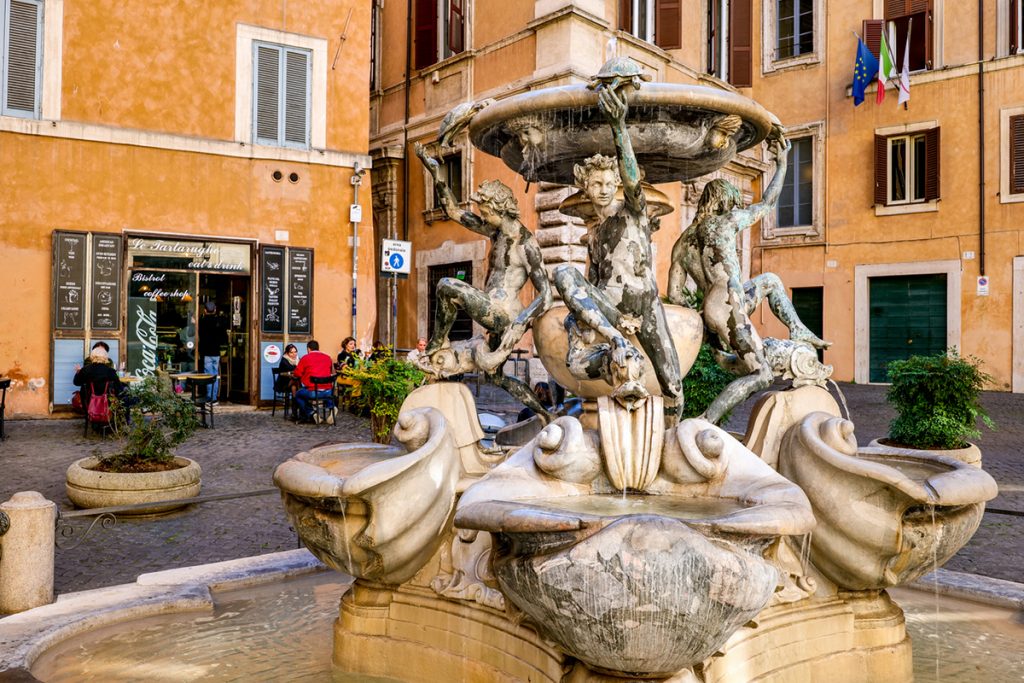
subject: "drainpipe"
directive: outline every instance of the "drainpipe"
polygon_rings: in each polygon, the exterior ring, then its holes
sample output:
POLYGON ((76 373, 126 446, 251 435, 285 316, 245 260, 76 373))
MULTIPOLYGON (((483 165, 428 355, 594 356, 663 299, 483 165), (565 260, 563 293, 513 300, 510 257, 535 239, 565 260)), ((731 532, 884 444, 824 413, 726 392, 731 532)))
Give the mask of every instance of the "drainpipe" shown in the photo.
POLYGON ((403 207, 403 240, 408 240, 409 226, 409 213, 408 204, 409 188, 408 129, 410 117, 410 92, 412 60, 413 4, 413 0, 407 0, 407 20, 406 59, 404 85, 404 104, 403 169, 403 192, 404 196, 403 207))
POLYGON ((985 124, 984 115, 985 111, 984 74, 984 0, 978 0, 978 128, 979 132, 978 143, 979 179, 979 274, 984 276, 986 271, 986 198, 985 194, 986 178, 985 155, 985 124))

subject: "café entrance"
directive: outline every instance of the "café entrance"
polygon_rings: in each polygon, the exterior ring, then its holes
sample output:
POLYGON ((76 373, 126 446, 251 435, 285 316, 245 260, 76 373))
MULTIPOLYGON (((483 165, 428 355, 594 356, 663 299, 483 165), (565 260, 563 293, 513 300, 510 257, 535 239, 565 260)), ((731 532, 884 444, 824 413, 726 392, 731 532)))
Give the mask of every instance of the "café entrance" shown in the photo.
POLYGON ((136 238, 129 237, 127 367, 129 374, 146 377, 160 369, 170 373, 204 371, 203 352, 221 356, 219 400, 246 404, 250 403, 252 380, 250 302, 251 297, 250 248, 248 244, 136 238), (203 339, 204 334, 213 339, 203 339))

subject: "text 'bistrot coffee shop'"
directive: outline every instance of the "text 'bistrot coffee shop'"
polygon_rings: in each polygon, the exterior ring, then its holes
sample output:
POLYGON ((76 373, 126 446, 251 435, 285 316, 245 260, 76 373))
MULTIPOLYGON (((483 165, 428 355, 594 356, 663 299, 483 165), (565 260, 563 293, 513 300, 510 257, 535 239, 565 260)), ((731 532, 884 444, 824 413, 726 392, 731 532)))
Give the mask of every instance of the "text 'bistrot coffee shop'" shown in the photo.
POLYGON ((204 370, 203 356, 220 355, 220 400, 251 405, 272 398, 272 371, 286 342, 296 344, 302 353, 313 332, 314 249, 310 248, 259 244, 254 240, 124 233, 120 234, 54 231, 52 247, 52 314, 50 398, 54 412, 70 409, 75 370, 98 340, 108 344, 113 365, 128 376, 145 378, 161 370, 173 374, 204 370))

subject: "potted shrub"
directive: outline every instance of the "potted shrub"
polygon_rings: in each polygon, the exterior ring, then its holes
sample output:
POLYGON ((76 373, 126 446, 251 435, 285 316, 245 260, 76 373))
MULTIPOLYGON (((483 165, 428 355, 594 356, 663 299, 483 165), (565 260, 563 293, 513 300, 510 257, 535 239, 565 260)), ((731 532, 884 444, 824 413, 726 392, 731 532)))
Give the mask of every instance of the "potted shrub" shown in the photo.
POLYGON ((979 466, 981 462, 980 450, 968 440, 981 435, 977 425, 978 419, 990 429, 994 429, 994 424, 979 403, 980 392, 992 378, 980 369, 981 361, 975 357, 962 358, 955 349, 929 356, 913 356, 906 360, 892 361, 888 367, 890 385, 886 397, 898 414, 890 424, 888 437, 872 443, 898 449, 903 448, 934 451, 979 466))
POLYGON ((400 408, 411 391, 422 384, 425 378, 424 373, 410 363, 385 355, 380 360, 360 362, 356 366, 346 368, 342 374, 353 382, 348 388, 346 397, 354 409, 368 411, 371 419, 371 428, 374 442, 386 444, 390 443, 392 430, 397 421, 400 408))
MULTIPOLYGON (((121 447, 110 454, 97 454, 74 462, 67 470, 66 489, 69 499, 78 507, 88 508, 127 505, 181 499, 198 495, 201 485, 201 468, 194 460, 174 455, 174 448, 192 436, 199 423, 190 400, 160 386, 156 377, 149 377, 139 384, 131 387, 126 401, 111 398, 112 425, 113 433, 121 447)), ((151 514, 175 509, 181 505, 155 505, 123 514, 151 514)))

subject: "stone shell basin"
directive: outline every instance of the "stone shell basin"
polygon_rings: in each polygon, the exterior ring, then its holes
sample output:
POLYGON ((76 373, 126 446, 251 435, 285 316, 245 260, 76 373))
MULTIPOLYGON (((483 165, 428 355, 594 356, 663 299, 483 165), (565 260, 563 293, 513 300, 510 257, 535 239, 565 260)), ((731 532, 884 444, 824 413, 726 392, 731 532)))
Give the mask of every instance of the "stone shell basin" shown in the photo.
MULTIPOLYGON (((566 357, 568 349, 568 337, 563 322, 570 311, 563 305, 556 305, 543 314, 534 324, 534 339, 538 355, 546 369, 560 385, 576 395, 587 399, 591 399, 610 394, 611 386, 602 379, 581 380, 572 375, 566 365, 566 357)), ((703 324, 699 313, 695 310, 681 306, 665 304, 665 310, 669 329, 677 351, 681 374, 685 375, 696 359, 703 339, 703 324)), ((646 388, 653 395, 661 395, 661 389, 649 358, 644 360, 646 388)), ((641 348, 634 337, 630 337, 631 342, 641 348)))
MULTIPOLYGON (((627 127, 639 163, 646 173, 646 180, 653 184, 694 179, 719 169, 739 152, 760 143, 768 134, 774 119, 767 110, 752 100, 739 94, 704 86, 661 83, 649 83, 636 90, 626 89, 628 102, 627 127), (727 116, 738 116, 741 122, 738 129, 725 139, 708 133, 727 116)), ((573 165, 594 154, 614 155, 615 151, 611 130, 597 106, 598 94, 582 83, 536 90, 500 100, 485 107, 472 119, 469 128, 473 144, 487 153, 500 157, 508 167, 532 181, 545 181, 567 185, 574 185, 573 165)))
POLYGON ((329 445, 301 453, 281 464, 274 473, 274 482, 281 490, 286 514, 304 543, 315 556, 334 569, 380 583, 397 585, 411 578, 438 549, 448 527, 456 497, 456 487, 461 471, 461 461, 445 417, 435 408, 420 408, 401 413, 394 433, 404 447, 366 443, 329 445))
POLYGON ((840 588, 855 590, 875 590, 907 583, 942 565, 970 540, 981 521, 985 503, 999 493, 995 481, 986 472, 958 460, 928 452, 891 452, 884 448, 858 448, 851 422, 819 412, 810 414, 787 432, 780 451, 779 472, 805 490, 818 521, 811 540, 810 558, 815 567, 840 588))
MULTIPOLYGON (((720 649, 733 633, 763 609, 773 595, 778 579, 777 570, 760 556, 771 537, 739 534, 731 538, 706 536, 689 521, 663 514, 600 514, 558 508, 566 502, 600 498, 599 508, 624 498, 612 494, 534 501, 474 503, 458 510, 457 527, 491 531, 494 542, 491 566, 503 592, 553 640, 594 670, 610 674, 649 677, 668 676, 707 659, 720 649)), ((711 515, 698 515, 700 524, 728 525, 729 511, 722 508, 722 499, 705 499, 711 515)), ((683 517, 696 511, 696 506, 689 506, 683 517)), ((649 496, 640 498, 661 499, 669 496, 649 496)))

